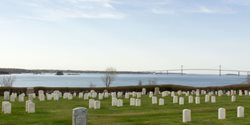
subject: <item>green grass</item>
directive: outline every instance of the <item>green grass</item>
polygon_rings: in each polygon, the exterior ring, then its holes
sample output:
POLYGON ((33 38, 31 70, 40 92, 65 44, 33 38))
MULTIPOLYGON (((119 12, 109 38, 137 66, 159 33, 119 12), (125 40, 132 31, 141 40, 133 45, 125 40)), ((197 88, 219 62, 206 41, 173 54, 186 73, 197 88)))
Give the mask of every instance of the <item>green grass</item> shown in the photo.
MULTIPOLYGON (((101 110, 88 109, 88 124, 91 125, 167 125, 165 124, 173 125, 177 125, 182 124, 182 110, 186 108, 191 109, 192 113, 192 122, 185 124, 192 125, 250 125, 250 96, 237 96, 237 102, 231 103, 231 97, 225 96, 217 97, 217 103, 213 104, 209 103, 204 103, 204 96, 201 97, 201 104, 187 104, 188 97, 185 97, 185 105, 172 104, 172 97, 165 97, 165 106, 151 105, 151 99, 147 96, 142 96, 142 107, 133 107, 129 106, 129 100, 124 98, 124 107, 111 107, 111 101, 112 100, 108 99, 101 101, 101 110), (226 113, 227 115, 225 120, 217 120, 217 110, 221 107, 226 108, 226 113), (236 118, 236 110, 237 106, 245 106, 245 118, 236 118)), ((72 109, 76 107, 88 107, 88 101, 84 101, 83 99, 74 98, 73 100, 65 100, 61 99, 60 101, 47 101, 41 102, 36 99, 35 101, 36 107, 36 113, 32 114, 25 113, 25 102, 12 102, 12 114, 6 115, 0 112, 0 125, 71 125, 72 115, 72 109)), ((2 102, 2 96, 1 99, 2 102)))

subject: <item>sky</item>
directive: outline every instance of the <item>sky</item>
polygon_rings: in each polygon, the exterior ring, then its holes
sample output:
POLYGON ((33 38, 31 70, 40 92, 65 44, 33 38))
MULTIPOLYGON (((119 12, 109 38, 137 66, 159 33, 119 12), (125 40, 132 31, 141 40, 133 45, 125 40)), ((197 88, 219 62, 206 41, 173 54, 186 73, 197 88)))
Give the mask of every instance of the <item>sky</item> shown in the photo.
POLYGON ((1 0, 0 5, 0 67, 5 68, 49 69, 95 70, 104 70, 108 67, 114 67, 120 71, 136 71, 161 70, 179 68, 181 64, 186 68, 218 68, 219 65, 226 69, 235 69, 250 70, 250 22, 250 0, 1 0))

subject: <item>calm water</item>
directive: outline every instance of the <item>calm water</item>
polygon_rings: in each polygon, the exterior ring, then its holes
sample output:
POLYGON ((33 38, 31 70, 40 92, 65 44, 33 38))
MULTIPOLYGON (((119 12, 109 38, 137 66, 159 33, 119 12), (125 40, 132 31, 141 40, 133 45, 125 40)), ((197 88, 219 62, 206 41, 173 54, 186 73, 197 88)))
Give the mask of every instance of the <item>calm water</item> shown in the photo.
MULTIPOLYGON (((234 84, 238 84, 242 83, 246 80, 246 76, 221 76, 221 77, 217 75, 183 75, 183 76, 176 74, 169 75, 151 74, 119 74, 116 78, 112 85, 113 86, 136 85, 138 85, 139 80, 141 80, 143 84, 149 84, 149 81, 156 81, 157 84, 176 84, 180 85, 199 86, 216 86, 234 84)), ((32 87, 36 86, 59 87, 87 87, 92 83, 96 85, 97 86, 104 86, 104 85, 101 79, 103 76, 103 74, 95 74, 87 73, 85 74, 75 75, 71 75, 57 76, 53 74, 44 74, 40 75, 26 74, 16 74, 16 80, 14 84, 15 87, 32 87)))

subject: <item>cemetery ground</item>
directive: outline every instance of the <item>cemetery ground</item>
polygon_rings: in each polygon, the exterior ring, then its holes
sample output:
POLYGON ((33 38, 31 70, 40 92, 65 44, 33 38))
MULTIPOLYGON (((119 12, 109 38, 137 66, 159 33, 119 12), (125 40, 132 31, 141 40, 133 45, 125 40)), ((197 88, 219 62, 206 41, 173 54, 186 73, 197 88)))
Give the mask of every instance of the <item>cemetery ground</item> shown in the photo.
MULTIPOLYGON (((184 124, 193 125, 245 125, 250 124, 250 96, 237 96, 237 102, 231 102, 231 96, 224 95, 222 96, 217 96, 216 103, 204 103, 205 97, 201 95, 201 104, 188 104, 188 97, 183 95, 185 98, 185 105, 173 104, 172 101, 172 96, 164 97, 165 101, 165 106, 154 105, 151 103, 151 99, 146 95, 142 96, 142 97, 142 107, 137 107, 129 106, 129 99, 124 99, 124 107, 111 107, 111 99, 105 99, 101 101, 101 109, 93 110, 95 109, 88 109, 88 125, 167 125, 165 124, 174 125, 184 124), (188 123, 182 123, 182 109, 191 109, 192 115, 192 121, 188 123), (226 109, 226 120, 218 120, 218 108, 222 107, 226 109), (237 112, 237 106, 241 106, 245 107, 245 118, 237 118, 236 114, 237 112)), ((0 114, 0 125, 72 125, 72 109, 78 107, 84 107, 88 108, 88 101, 74 97, 73 100, 60 99, 59 101, 44 101, 40 102, 37 98, 33 101, 36 105, 36 112, 30 114, 25 112, 25 102, 11 102, 12 106, 12 114, 0 114)), ((3 101, 3 97, 1 97, 0 101, 3 101)))

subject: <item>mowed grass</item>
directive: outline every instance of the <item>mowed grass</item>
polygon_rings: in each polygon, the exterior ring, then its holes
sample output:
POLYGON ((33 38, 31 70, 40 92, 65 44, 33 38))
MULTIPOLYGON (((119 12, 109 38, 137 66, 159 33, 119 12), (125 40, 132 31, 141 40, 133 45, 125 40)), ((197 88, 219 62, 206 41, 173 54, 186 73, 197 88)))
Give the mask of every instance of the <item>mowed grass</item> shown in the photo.
MULTIPOLYGON (((217 97, 217 101, 215 104, 209 103, 204 103, 204 96, 201 96, 201 104, 188 104, 188 97, 184 96, 185 98, 185 105, 172 104, 172 97, 164 97, 165 101, 165 106, 151 105, 151 99, 147 96, 142 96, 142 107, 133 107, 129 106, 129 99, 124 99, 124 107, 111 107, 111 99, 106 99, 101 102, 101 110, 88 109, 88 124, 91 125, 167 125, 165 124, 174 125, 182 125, 182 110, 186 108, 191 109, 192 113, 192 122, 185 124, 192 125, 250 125, 250 96, 237 96, 237 102, 231 103, 231 96, 225 96, 217 97), (236 110, 237 106, 245 106, 245 118, 236 118, 236 110), (221 107, 226 108, 226 115, 227 115, 225 120, 218 120, 217 116, 218 110, 221 107)), ((6 115, 2 113, 0 115, 0 125, 72 125, 72 109, 76 107, 88 107, 88 101, 84 101, 83 99, 79 99, 76 97, 72 100, 67 100, 61 99, 58 101, 47 101, 41 102, 37 99, 34 100, 36 107, 36 113, 32 114, 25 113, 25 102, 12 102, 12 114, 6 115)), ((3 100, 1 96, 1 101, 3 100)))

